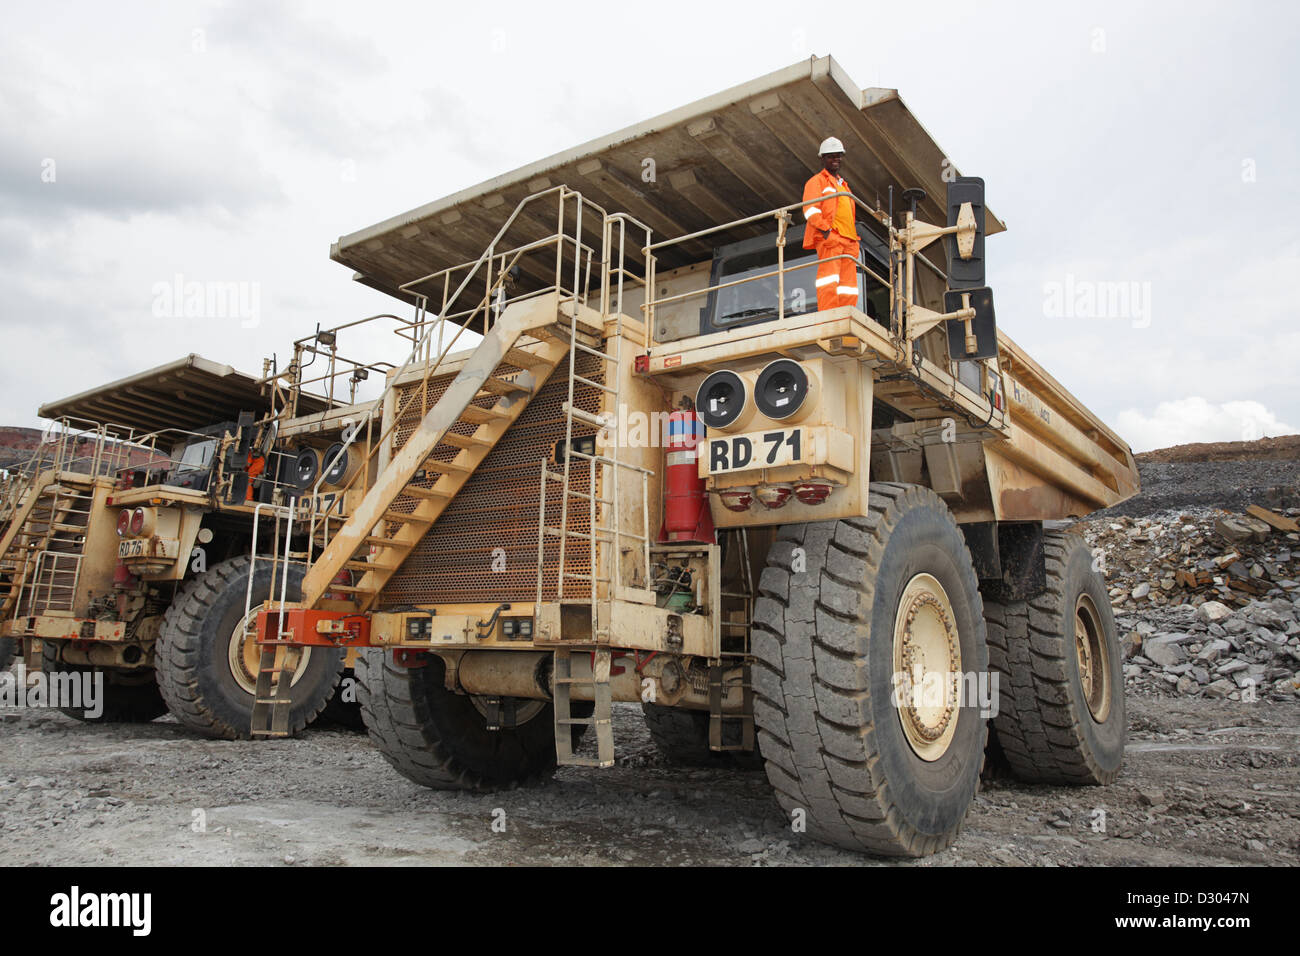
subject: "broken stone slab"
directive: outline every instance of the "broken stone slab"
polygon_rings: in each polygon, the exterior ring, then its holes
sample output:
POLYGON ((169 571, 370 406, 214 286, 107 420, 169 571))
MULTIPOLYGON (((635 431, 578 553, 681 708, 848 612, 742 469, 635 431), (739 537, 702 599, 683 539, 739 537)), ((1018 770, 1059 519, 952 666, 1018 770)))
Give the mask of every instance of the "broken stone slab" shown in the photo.
POLYGON ((1143 648, 1143 654, 1155 664, 1161 667, 1170 667, 1182 663, 1186 658, 1186 654, 1182 648, 1174 643, 1148 640, 1143 648))
POLYGON ((1232 612, 1230 608, 1218 601, 1206 601, 1196 609, 1195 616, 1198 621, 1209 623, 1218 623, 1231 616, 1232 612))
POLYGON ((1226 541, 1232 544, 1261 543, 1266 541, 1272 529, 1267 523, 1257 518, 1245 515, 1224 515, 1215 521, 1215 531, 1226 541))
POLYGON ((1207 697, 1218 699, 1226 699, 1229 695, 1237 690, 1235 683, 1225 679, 1217 680, 1205 687, 1204 691, 1207 697))
POLYGON ((1176 632, 1162 632, 1146 639, 1145 643, 1168 644, 1180 645, 1196 641, 1196 635, 1188 633, 1176 632))
POLYGON ((1300 527, 1295 520, 1283 516, 1275 512, 1257 505, 1250 505, 1246 510, 1248 515, 1268 525, 1273 529, 1283 532, 1295 532, 1300 531, 1300 527))
POLYGON ((1222 654, 1230 649, 1231 645, 1225 640, 1217 639, 1205 645, 1197 655, 1197 659, 1203 661, 1214 661, 1222 654))

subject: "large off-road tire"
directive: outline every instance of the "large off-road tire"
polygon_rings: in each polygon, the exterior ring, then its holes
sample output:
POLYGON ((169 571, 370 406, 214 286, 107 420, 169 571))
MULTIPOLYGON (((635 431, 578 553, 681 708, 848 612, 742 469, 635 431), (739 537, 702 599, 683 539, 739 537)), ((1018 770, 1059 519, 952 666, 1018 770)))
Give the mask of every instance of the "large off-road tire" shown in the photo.
POLYGON ((58 707, 62 713, 77 720, 88 723, 147 723, 167 713, 167 706, 161 695, 152 669, 144 668, 125 670, 71 664, 59 660, 57 642, 47 640, 42 643, 42 671, 49 677, 60 672, 75 674, 79 679, 84 675, 102 674, 102 707, 97 715, 90 715, 85 708, 58 707))
MULTIPOLYGON (((649 733, 658 751, 671 762, 687 766, 704 767, 733 767, 741 769, 762 769, 762 761, 756 746, 755 751, 712 751, 709 746, 710 717, 707 711, 691 710, 643 702, 641 706, 649 733)), ((726 730, 735 730, 734 722, 728 722, 726 730)))
POLYGON ((366 728, 361 712, 360 703, 357 693, 356 676, 353 668, 345 667, 338 685, 315 722, 318 727, 326 727, 360 733, 366 733, 366 728))
POLYGON ((1092 557, 1085 541, 1076 535, 1048 531, 1044 536, 1047 588, 1029 601, 1001 602, 985 600, 990 666, 999 680, 999 706, 994 722, 1001 749, 1014 775, 1027 782, 1104 786, 1120 773, 1126 736, 1123 663, 1105 581, 1092 567, 1092 557))
POLYGON ((16 643, 14 639, 10 637, 2 637, 0 640, 0 671, 6 670, 12 662, 16 653, 16 643))
MULTIPOLYGON (((245 555, 218 564, 184 585, 165 614, 156 651, 157 682, 170 711, 187 727, 210 738, 249 739, 259 651, 254 643, 241 640, 250 562, 245 555)), ((292 681, 288 725, 291 735, 300 732, 319 715, 339 681, 344 659, 343 649, 314 647, 306 649, 292 681)), ((253 579, 252 609, 271 598, 271 561, 259 559, 253 579)), ((297 599, 303 574, 301 566, 290 566, 287 599, 297 599)))
POLYGON ((795 819, 805 819, 809 833, 835 845, 876 854, 922 856, 952 844, 977 791, 988 724, 972 694, 954 696, 946 685, 935 705, 908 695, 896 706, 894 675, 910 662, 921 672, 983 674, 987 667, 985 631, 977 580, 963 536, 943 501, 929 489, 905 484, 872 483, 868 516, 780 528, 760 580, 753 632, 755 717, 768 778, 783 809, 795 819))
POLYGON ((446 689, 444 661, 435 654, 424 654, 409 667, 396 664, 391 650, 369 649, 359 654, 356 670, 362 714, 372 742, 396 770, 415 783, 434 789, 461 790, 498 790, 533 784, 550 777, 556 766, 553 710, 551 703, 543 703, 528 720, 512 729, 489 731, 483 714, 469 696, 446 689))

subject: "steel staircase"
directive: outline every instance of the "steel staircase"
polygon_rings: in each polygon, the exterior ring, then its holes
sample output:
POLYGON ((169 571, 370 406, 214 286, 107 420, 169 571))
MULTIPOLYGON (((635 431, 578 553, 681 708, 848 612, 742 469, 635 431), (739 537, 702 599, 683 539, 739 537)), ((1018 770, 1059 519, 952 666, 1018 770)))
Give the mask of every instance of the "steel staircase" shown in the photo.
POLYGON ((313 607, 327 591, 346 594, 357 611, 369 610, 384 586, 568 353, 573 335, 571 314, 566 317, 553 294, 511 303, 473 351, 439 400, 434 404, 308 570, 302 589, 302 604, 313 607), (439 445, 459 449, 449 461, 433 457, 439 445), (346 570, 360 575, 353 584, 336 584, 337 575, 346 570), (364 548, 370 548, 370 561, 357 556, 364 548), (483 398, 496 399, 489 405, 474 404, 483 398), (521 371, 512 374, 502 371, 507 366, 521 371), (454 432, 457 424, 469 426, 454 432))
POLYGON ((24 591, 34 592, 39 589, 45 595, 44 604, 50 609, 70 610, 72 594, 79 574, 80 550, 76 545, 76 537, 85 533, 92 493, 60 479, 59 471, 49 469, 36 474, 15 497, 15 507, 0 540, 0 620, 7 619, 15 609, 24 591), (60 560, 73 562, 74 567, 59 567, 60 560))

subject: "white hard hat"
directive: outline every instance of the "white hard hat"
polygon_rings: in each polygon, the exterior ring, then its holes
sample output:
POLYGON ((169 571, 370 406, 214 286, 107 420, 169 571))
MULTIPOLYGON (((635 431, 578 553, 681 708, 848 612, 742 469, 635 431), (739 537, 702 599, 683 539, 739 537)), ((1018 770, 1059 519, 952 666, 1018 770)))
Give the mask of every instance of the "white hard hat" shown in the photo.
POLYGON ((819 155, 825 155, 831 153, 841 153, 845 152, 843 144, 838 138, 833 137, 829 137, 820 144, 819 155))

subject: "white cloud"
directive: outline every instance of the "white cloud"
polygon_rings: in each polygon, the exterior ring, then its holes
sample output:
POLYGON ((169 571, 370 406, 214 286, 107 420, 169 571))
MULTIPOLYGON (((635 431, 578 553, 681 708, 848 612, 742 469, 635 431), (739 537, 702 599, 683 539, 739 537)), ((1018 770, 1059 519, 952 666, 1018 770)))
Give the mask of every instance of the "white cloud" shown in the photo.
POLYGON ((1131 408, 1120 412, 1117 419, 1118 430, 1136 452, 1195 442, 1246 441, 1300 432, 1300 428, 1280 421, 1273 412, 1257 401, 1232 401, 1216 404, 1197 396, 1159 403, 1150 414, 1131 408))

